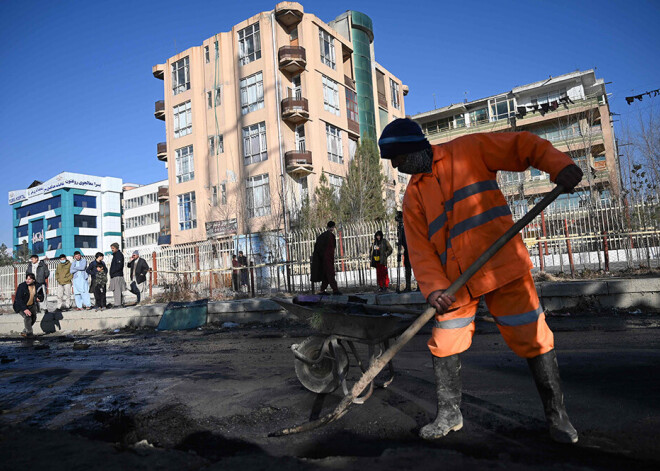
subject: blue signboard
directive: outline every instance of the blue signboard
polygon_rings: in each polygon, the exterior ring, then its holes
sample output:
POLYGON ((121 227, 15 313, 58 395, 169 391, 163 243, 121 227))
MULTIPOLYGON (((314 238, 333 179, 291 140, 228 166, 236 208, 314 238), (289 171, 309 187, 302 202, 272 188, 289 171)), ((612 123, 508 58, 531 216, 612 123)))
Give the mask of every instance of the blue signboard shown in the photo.
POLYGON ((31 235, 32 245, 32 252, 36 254, 41 254, 45 252, 44 247, 44 219, 40 219, 32 222, 32 231, 31 235))

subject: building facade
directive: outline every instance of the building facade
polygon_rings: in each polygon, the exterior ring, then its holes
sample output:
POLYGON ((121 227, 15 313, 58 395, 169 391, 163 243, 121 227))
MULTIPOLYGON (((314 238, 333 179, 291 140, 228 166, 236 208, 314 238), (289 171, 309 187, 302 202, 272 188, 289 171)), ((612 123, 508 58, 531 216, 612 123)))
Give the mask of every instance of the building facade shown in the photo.
MULTIPOLYGON (((596 78, 593 70, 573 72, 515 88, 497 95, 469 102, 454 104, 416 115, 412 117, 420 125, 432 144, 444 143, 463 135, 478 132, 528 131, 548 140, 559 150, 568 154, 584 172, 584 177, 575 194, 561 196, 557 203, 572 201, 579 204, 579 200, 598 198, 607 199, 620 194, 620 172, 618 164, 618 154, 604 80, 596 78)), ((519 202, 521 211, 553 188, 548 174, 531 168, 524 172, 499 172, 498 181, 503 192, 512 201, 519 202)))
MULTIPOLYGON (((235 233, 242 234, 266 230, 287 228, 304 200, 312 195, 321 175, 325 174, 331 185, 341 186, 360 138, 376 139, 379 130, 392 119, 405 116, 403 97, 408 91, 399 79, 375 62, 372 21, 363 13, 348 11, 329 23, 324 22, 295 2, 281 2, 272 11, 260 13, 232 27, 230 31, 217 34, 153 67, 154 76, 164 81, 165 98, 156 102, 155 117, 165 121, 166 141, 157 144, 157 157, 167 165, 169 185, 170 234, 165 235, 176 245, 235 233)), ((400 192, 406 182, 385 165, 389 193, 400 192)))
POLYGON ((110 252, 110 244, 117 242, 121 244, 121 206, 122 180, 118 178, 93 176, 64 172, 43 183, 36 181, 26 189, 11 191, 9 195, 9 203, 12 207, 13 217, 13 242, 14 254, 20 253, 26 241, 28 253, 53 258, 63 253, 71 257, 76 249, 85 255, 92 255, 97 252, 110 252))
POLYGON ((160 213, 159 192, 163 193, 163 189, 167 190, 168 181, 165 180, 145 185, 124 185, 123 190, 122 208, 123 234, 123 245, 127 252, 131 253, 135 250, 146 253, 154 250, 158 247, 161 228, 160 223, 160 213))

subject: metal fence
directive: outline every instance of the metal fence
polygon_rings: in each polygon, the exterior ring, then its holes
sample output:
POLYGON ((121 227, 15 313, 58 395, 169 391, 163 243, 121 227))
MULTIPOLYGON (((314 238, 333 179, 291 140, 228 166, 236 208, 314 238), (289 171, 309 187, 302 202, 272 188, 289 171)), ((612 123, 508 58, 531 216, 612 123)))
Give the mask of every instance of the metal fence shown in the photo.
MULTIPOLYGON (((310 262, 316 237, 325 229, 293 231, 284 236, 273 232, 237 236, 171 247, 161 247, 157 251, 141 254, 153 270, 151 280, 156 291, 176 287, 193 292, 195 296, 235 296, 235 288, 247 295, 264 295, 284 291, 297 292, 310 290, 310 262), (248 260, 247 266, 238 267, 232 266, 232 258, 241 249, 248 260), (232 284, 232 275, 239 280, 238 287, 232 284)), ((611 271, 629 268, 660 266, 660 201, 656 199, 633 201, 629 199, 622 202, 584 201, 569 206, 564 203, 552 205, 525 228, 522 235, 536 269, 549 272, 575 273, 583 269, 611 271)), ((396 252, 396 224, 392 222, 339 224, 336 232, 337 246, 335 262, 336 279, 340 287, 376 287, 375 270, 370 267, 370 250, 376 230, 381 230, 396 252)), ((15 291, 16 283, 23 281, 27 263, 0 268, 0 302, 7 302, 15 291)), ((403 282, 403 267, 397 273, 397 258, 392 256, 388 275, 394 285, 399 278, 403 282)), ((57 260, 49 260, 50 273, 49 287, 57 286, 54 277, 57 260)), ((527 209, 512 204, 515 220, 527 209)), ((125 278, 129 280, 129 272, 126 268, 125 278)))

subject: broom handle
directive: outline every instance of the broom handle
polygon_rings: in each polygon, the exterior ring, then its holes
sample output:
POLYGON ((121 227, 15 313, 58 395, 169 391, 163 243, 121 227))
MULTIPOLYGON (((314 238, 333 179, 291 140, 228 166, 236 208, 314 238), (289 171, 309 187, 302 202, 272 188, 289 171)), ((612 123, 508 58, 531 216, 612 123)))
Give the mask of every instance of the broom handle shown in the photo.
MULTIPOLYGON (((299 426, 279 431, 271 435, 276 436, 286 435, 311 430, 328 423, 335 421, 344 415, 356 397, 358 397, 392 359, 421 328, 433 317, 436 312, 435 308, 430 307, 416 319, 399 337, 368 369, 354 385, 350 394, 345 396, 334 411, 314 421, 303 424, 299 426)), ((444 291, 445 294, 454 295, 493 255, 517 234, 561 194, 565 191, 564 186, 558 185, 549 193, 524 216, 491 245, 483 254, 444 291)))

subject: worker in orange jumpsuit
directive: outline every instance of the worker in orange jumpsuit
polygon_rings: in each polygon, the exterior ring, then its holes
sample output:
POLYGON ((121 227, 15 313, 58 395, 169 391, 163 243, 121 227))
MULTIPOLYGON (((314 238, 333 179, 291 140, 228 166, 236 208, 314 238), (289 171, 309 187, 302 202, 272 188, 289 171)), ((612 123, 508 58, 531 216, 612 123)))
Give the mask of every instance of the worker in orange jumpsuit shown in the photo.
POLYGON ((496 181, 497 171, 521 172, 532 166, 548 173, 552 181, 571 191, 581 180, 582 172, 569 157, 554 148, 551 143, 528 132, 471 134, 440 145, 431 146, 416 123, 409 119, 397 119, 386 126, 379 140, 381 158, 391 160, 392 166, 400 172, 412 175, 403 200, 404 227, 413 268, 422 293, 437 312, 431 339, 427 342, 433 358, 438 404, 437 418, 419 431, 423 439, 435 439, 462 428, 463 420, 460 410, 461 387, 459 354, 470 347, 475 328, 474 321, 479 300, 482 295, 505 341, 514 352, 527 360, 542 400, 551 435, 554 440, 566 443, 577 443, 578 436, 567 415, 563 399, 552 333, 547 324, 531 275, 531 259, 519 234, 498 251, 453 297, 442 293, 495 241, 513 225, 512 215, 496 181))

